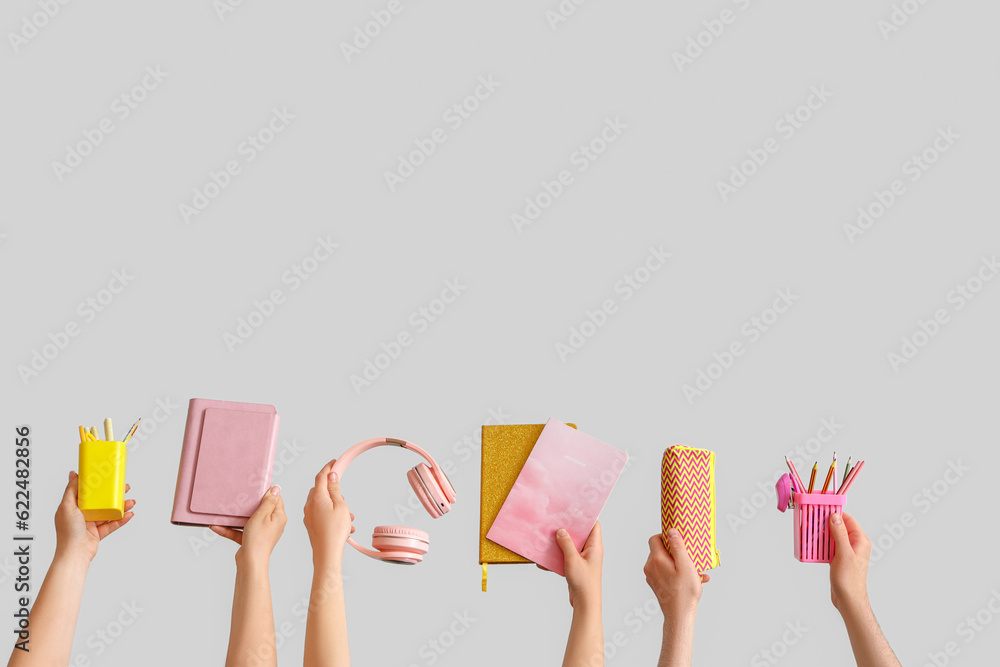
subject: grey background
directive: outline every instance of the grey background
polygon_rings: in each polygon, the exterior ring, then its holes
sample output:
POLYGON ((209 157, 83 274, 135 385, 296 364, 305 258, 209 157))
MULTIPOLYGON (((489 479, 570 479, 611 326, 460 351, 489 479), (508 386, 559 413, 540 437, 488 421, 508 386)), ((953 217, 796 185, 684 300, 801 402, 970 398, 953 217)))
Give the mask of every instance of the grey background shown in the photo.
MULTIPOLYGON (((815 5, 789 2, 686 4, 588 2, 552 31, 544 13, 558 3, 409 2, 363 53, 347 63, 339 45, 387 3, 244 2, 221 20, 211 3, 69 3, 16 53, 9 39, 40 6, 17 0, 2 8, 2 213, 0 231, 4 361, 0 381, 4 428, 33 427, 34 579, 39 583, 55 547, 51 518, 76 455, 76 426, 112 416, 119 430, 141 415, 149 430, 133 443, 127 473, 137 502, 135 522, 102 544, 88 579, 73 651, 102 665, 223 663, 228 637, 235 546, 197 529, 171 526, 169 516, 189 397, 273 403, 281 414, 278 481, 290 520, 270 565, 276 623, 288 630, 279 651, 282 665, 301 661, 310 556, 300 510, 317 469, 358 440, 383 434, 409 439, 455 465, 459 501, 453 513, 434 523, 422 512, 403 520, 432 534, 432 553, 416 568, 394 568, 348 552, 345 564, 351 647, 356 664, 432 665, 425 647, 465 611, 477 620, 433 665, 558 664, 571 616, 563 580, 531 567, 491 567, 489 593, 480 592, 477 560, 479 455, 456 446, 500 410, 508 423, 539 423, 552 415, 632 454, 632 462, 604 509, 604 618, 609 664, 654 664, 660 642, 660 612, 640 621, 634 612, 652 598, 642 573, 648 537, 659 530, 659 459, 664 447, 678 442, 717 451, 720 569, 714 570, 699 607, 695 654, 699 664, 770 664, 759 651, 776 650, 785 664, 841 665, 851 659, 845 631, 829 600, 828 567, 793 561, 790 522, 765 494, 785 455, 806 444, 827 418, 843 425, 832 440, 797 461, 804 475, 815 458, 869 461, 846 505, 881 549, 868 577, 873 608, 903 664, 923 664, 952 640, 961 651, 950 664, 977 664, 998 651, 997 622, 967 636, 958 627, 1000 590, 993 502, 999 284, 989 283, 959 312, 946 298, 1000 247, 994 209, 998 148, 996 4, 929 2, 886 40, 878 29, 894 10, 889 0, 815 5), (394 193, 382 175, 442 122, 443 111, 472 92, 479 76, 492 76, 502 86, 394 193), (615 116, 629 127, 532 225, 518 234, 510 218, 615 116), (188 225, 177 211, 269 118, 276 106, 296 119, 188 225), (159 66, 169 76, 61 183, 51 167, 141 79, 146 66, 159 66), (715 186, 809 96, 810 86, 824 86, 834 95, 725 203, 715 186), (790 289, 799 300, 692 405, 681 391, 741 334, 742 324, 769 306, 777 289, 790 289), (451 278, 468 287, 360 396, 348 380, 434 298, 451 278), (908 190, 879 221, 852 245, 842 229, 897 177, 908 190), (288 300, 232 353, 222 336, 276 287, 288 300), (886 358, 940 307, 952 318, 911 362, 894 371, 886 358), (582 349, 562 362, 554 347, 609 297, 620 307, 582 349), (902 175, 902 164, 948 126, 961 137, 916 183, 902 175), (341 247, 295 292, 280 278, 326 234, 341 247), (679 72, 672 57, 725 8, 736 17, 693 64, 679 72), (17 370, 71 321, 82 330, 37 376, 24 383, 17 370), (673 255, 628 302, 614 283, 641 265, 651 244, 673 255), (123 268, 135 279, 90 323, 76 309, 123 268), (92 637, 133 600, 144 611, 99 657, 92 637), (788 622, 808 629, 794 645, 781 646, 788 622), (955 485, 940 481, 951 463, 969 467, 955 485), (893 532, 905 511, 916 524, 893 532), (919 499, 937 481, 936 502, 919 499)), ((398 520, 393 507, 408 500, 404 471, 417 459, 382 449, 355 463, 343 483, 359 532, 398 520)), ((4 619, 14 604, 9 556, 2 572, 4 619)), ((2 460, 8 486, 13 455, 2 460)))

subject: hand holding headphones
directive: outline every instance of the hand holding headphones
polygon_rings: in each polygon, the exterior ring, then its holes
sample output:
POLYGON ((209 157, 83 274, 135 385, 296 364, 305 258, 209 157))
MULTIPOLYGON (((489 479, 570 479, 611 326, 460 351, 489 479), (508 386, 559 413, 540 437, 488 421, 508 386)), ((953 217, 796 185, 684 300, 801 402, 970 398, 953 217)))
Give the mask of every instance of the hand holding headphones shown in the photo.
MULTIPOLYGON (((455 500, 455 491, 445 473, 427 452, 408 441, 392 438, 375 438, 360 442, 350 448, 337 460, 332 469, 341 481, 349 464, 361 453, 380 446, 392 445, 413 451, 425 459, 430 465, 422 462, 407 472, 407 478, 416 495, 432 518, 437 518, 449 512, 455 500)), ((429 535, 424 531, 406 526, 380 525, 374 528, 372 539, 372 549, 363 548, 351 536, 347 540, 349 544, 362 553, 376 559, 397 564, 414 564, 421 561, 429 549, 429 535)))

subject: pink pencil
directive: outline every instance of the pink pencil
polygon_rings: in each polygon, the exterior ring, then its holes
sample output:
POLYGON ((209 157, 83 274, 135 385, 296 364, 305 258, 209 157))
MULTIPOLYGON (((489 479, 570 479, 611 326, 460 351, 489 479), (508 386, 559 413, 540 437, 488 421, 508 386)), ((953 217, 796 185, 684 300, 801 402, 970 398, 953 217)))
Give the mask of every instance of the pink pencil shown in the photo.
POLYGON ((860 461, 852 470, 847 479, 838 491, 838 494, 842 495, 846 494, 850 487, 853 483, 857 476, 863 468, 865 464, 865 461, 860 461))
POLYGON ((801 479, 794 466, 790 459, 786 456, 785 459, 788 467, 794 478, 798 493, 806 493, 806 488, 803 484, 801 479))

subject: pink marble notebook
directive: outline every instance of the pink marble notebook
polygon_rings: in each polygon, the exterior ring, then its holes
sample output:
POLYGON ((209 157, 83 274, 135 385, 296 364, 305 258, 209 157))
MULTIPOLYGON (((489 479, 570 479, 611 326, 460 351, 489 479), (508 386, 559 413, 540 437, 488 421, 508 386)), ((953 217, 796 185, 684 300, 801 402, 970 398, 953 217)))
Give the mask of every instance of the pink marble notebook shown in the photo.
POLYGON ((564 574, 563 555, 555 539, 557 528, 566 528, 578 549, 582 548, 628 459, 626 454, 555 419, 549 419, 487 534, 487 538, 559 574, 564 574))

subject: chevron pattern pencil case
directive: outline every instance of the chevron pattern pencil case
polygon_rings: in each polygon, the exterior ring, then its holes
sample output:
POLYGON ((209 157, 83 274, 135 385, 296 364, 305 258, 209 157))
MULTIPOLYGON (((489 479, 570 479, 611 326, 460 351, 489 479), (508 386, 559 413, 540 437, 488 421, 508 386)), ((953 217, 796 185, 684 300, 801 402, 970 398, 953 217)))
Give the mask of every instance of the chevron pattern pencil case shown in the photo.
POLYGON ((694 563, 699 572, 717 567, 721 562, 716 543, 715 479, 715 455, 714 451, 677 445, 666 449, 663 456, 661 474, 661 499, 662 531, 665 539, 668 529, 675 528, 679 531, 694 563))

